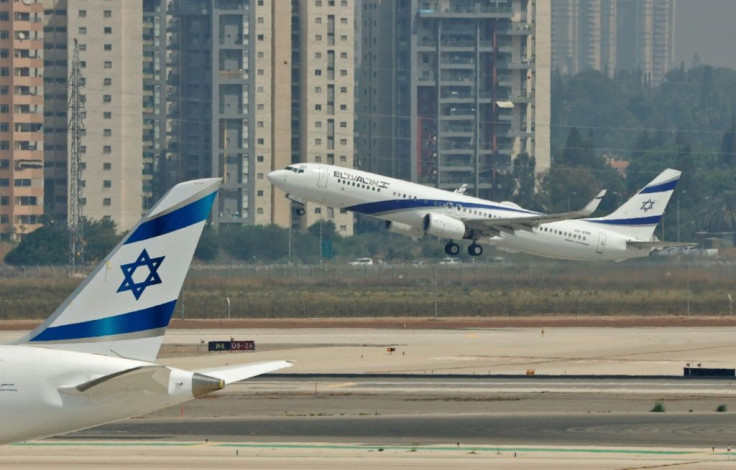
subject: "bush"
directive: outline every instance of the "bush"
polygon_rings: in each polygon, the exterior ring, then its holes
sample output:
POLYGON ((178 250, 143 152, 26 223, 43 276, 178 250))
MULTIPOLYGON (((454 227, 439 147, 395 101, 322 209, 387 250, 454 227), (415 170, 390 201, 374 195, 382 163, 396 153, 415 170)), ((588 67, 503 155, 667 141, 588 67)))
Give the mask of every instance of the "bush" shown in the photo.
POLYGON ((657 401, 654 406, 651 410, 651 412, 665 412, 666 410, 664 405, 661 401, 657 401))
POLYGON ((720 404, 716 409, 717 412, 726 412, 727 410, 727 405, 725 404, 720 404))

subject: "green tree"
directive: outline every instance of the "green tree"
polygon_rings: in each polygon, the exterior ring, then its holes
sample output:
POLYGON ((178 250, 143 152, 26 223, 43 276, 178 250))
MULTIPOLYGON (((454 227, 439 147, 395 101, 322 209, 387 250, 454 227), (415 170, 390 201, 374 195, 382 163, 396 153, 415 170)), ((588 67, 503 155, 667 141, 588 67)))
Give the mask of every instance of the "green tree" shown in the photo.
POLYGON ((5 257, 5 262, 12 265, 62 265, 68 262, 69 244, 69 239, 68 232, 63 226, 45 226, 38 229, 23 237, 21 243, 8 253, 5 257))

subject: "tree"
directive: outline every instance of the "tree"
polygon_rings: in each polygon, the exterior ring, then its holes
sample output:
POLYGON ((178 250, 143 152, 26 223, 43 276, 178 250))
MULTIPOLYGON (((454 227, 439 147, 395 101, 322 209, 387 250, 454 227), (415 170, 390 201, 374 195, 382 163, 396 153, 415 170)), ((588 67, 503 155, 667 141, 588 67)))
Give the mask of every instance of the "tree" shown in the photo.
POLYGON ((24 236, 20 244, 8 253, 5 257, 5 262, 12 265, 62 265, 68 262, 69 244, 69 237, 68 232, 65 227, 53 225, 55 226, 44 226, 24 236))

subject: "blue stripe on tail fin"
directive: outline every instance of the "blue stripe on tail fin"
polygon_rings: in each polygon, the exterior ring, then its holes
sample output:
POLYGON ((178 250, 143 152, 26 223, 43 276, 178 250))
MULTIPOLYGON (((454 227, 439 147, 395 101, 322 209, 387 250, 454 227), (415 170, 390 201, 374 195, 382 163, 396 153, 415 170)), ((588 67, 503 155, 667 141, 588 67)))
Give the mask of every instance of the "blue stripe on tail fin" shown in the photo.
POLYGON ((165 330, 168 325, 200 236, 210 212, 219 184, 219 179, 211 178, 182 183, 171 189, 137 225, 89 275, 61 306, 41 325, 16 343, 26 343, 33 345, 151 361, 156 358, 165 330))

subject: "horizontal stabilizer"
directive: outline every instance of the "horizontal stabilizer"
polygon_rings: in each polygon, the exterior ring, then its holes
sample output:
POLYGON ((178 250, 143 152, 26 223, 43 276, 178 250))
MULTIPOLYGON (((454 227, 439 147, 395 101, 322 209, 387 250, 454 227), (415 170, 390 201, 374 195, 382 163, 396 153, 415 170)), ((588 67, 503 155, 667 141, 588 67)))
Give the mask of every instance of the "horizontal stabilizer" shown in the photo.
POLYGON ((643 241, 629 240, 626 245, 641 248, 664 249, 664 248, 679 247, 689 248, 696 247, 698 243, 686 242, 677 242, 653 241, 643 241))
POLYGON ((268 362, 263 362, 216 368, 201 370, 197 371, 198 373, 222 380, 227 384, 233 383, 288 367, 292 366, 291 362, 283 361, 270 361, 268 362))
POLYGON ((137 367, 113 373, 76 385, 58 387, 59 392, 71 395, 88 395, 118 393, 128 391, 134 391, 139 392, 143 390, 167 394, 170 370, 162 365, 150 365, 137 367))

